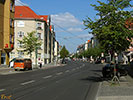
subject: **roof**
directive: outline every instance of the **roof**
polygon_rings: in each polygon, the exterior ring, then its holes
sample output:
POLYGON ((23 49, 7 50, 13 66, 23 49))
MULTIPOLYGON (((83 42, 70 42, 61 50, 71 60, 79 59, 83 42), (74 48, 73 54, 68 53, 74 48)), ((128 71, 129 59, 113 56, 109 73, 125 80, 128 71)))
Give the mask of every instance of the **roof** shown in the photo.
POLYGON ((20 18, 33 19, 39 19, 47 22, 48 16, 49 15, 37 15, 30 7, 26 6, 15 6, 15 18, 20 18))
POLYGON ((26 18, 35 19, 39 19, 40 18, 32 9, 27 6, 15 6, 15 18, 26 18))
POLYGON ((48 18, 48 15, 39 15, 40 19, 41 19, 47 22, 48 18))

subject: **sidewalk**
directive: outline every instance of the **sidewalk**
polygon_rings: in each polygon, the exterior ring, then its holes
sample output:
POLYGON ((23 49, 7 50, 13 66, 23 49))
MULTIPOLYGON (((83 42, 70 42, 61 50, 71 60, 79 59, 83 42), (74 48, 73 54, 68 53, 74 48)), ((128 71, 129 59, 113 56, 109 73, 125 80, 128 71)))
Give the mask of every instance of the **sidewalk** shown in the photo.
POLYGON ((100 82, 99 90, 98 91, 96 100, 133 100, 133 80, 131 76, 128 76, 131 75, 133 75, 133 69, 131 66, 127 66, 128 70, 130 71, 129 74, 130 75, 125 76, 121 77, 120 80, 120 84, 113 85, 112 86, 111 81, 104 81, 100 82), (130 69, 132 68, 132 70, 130 69))

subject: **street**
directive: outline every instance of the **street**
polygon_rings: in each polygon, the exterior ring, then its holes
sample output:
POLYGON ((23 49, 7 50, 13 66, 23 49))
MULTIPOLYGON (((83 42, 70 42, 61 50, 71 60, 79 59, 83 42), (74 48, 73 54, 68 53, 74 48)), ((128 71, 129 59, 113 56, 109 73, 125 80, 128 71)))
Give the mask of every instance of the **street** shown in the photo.
POLYGON ((40 69, 33 71, 25 71, 24 73, 20 73, 4 75, 0 75, 0 93, 1 97, 3 97, 3 100, 4 100, 8 99, 6 97, 10 97, 11 100, 95 100, 96 98, 97 93, 99 85, 99 83, 101 80, 101 65, 90 64, 87 62, 68 62, 65 66, 46 69, 40 69), (6 99, 4 99, 5 96, 6 99))

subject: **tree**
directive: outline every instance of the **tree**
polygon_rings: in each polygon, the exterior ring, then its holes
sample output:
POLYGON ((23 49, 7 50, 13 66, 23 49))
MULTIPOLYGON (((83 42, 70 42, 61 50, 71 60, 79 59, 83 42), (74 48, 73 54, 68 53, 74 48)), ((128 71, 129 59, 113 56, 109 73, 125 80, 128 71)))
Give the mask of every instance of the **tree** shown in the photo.
POLYGON ((115 51, 116 52, 119 52, 124 51, 129 48, 129 46, 131 42, 131 38, 133 38, 133 31, 128 29, 125 24, 126 20, 128 19, 132 19, 132 16, 130 11, 126 11, 122 9, 124 9, 131 6, 130 1, 132 0, 108 0, 108 3, 103 3, 105 2, 96 1, 100 4, 99 6, 95 5, 92 5, 98 13, 96 15, 100 16, 99 17, 99 19, 97 19, 94 21, 88 17, 84 20, 84 24, 86 27, 86 29, 90 28, 92 30, 92 34, 95 35, 98 40, 100 44, 105 50, 107 53, 108 51, 112 52, 113 55, 115 51))
POLYGON ((63 46, 60 52, 61 58, 63 58, 63 59, 69 55, 69 51, 67 50, 65 46, 63 46))
POLYGON ((102 55, 101 54, 102 52, 106 52, 98 46, 99 47, 89 48, 85 51, 84 51, 80 54, 85 57, 90 58, 92 56, 95 58, 102 55))
POLYGON ((37 32, 33 31, 29 33, 28 32, 26 37, 25 35, 22 40, 17 40, 22 44, 24 44, 22 46, 23 50, 20 50, 27 53, 28 54, 30 54, 30 59, 32 56, 32 52, 36 50, 38 47, 39 49, 42 43, 39 39, 38 41, 38 37, 34 34, 37 32))

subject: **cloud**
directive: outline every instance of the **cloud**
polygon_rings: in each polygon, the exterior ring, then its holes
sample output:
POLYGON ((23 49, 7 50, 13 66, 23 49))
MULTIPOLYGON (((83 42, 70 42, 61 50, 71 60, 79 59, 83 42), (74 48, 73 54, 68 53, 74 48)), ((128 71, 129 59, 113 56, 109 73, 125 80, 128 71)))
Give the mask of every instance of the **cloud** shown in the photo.
POLYGON ((80 38, 90 38, 94 35, 87 33, 89 34, 81 34, 76 37, 80 38))
POLYGON ((15 0, 15 5, 18 6, 28 6, 28 5, 24 3, 19 0, 15 0))
POLYGON ((67 31, 74 32, 79 32, 83 31, 82 28, 68 28, 67 31))
POLYGON ((53 24, 56 24, 66 28, 71 27, 82 25, 82 21, 81 23, 75 16, 68 12, 64 12, 66 13, 61 13, 53 15, 51 15, 52 20, 53 24))

